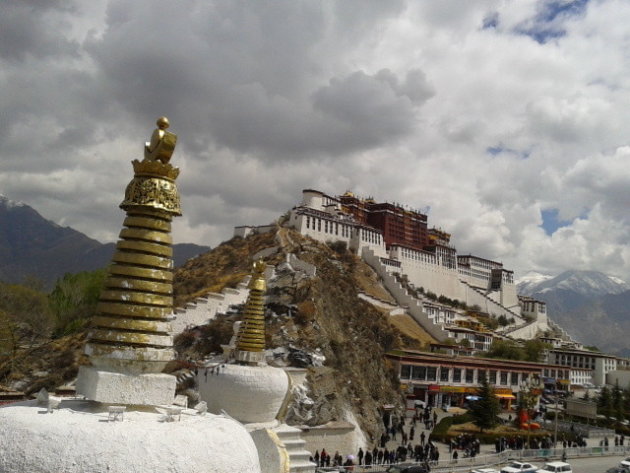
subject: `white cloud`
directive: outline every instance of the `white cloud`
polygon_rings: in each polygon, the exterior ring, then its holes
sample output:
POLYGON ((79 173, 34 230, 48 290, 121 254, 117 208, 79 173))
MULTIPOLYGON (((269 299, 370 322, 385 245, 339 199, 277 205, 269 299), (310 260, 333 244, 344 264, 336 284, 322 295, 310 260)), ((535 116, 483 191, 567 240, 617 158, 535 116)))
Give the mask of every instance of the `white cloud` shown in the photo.
POLYGON ((184 2, 103 0, 91 2, 26 2, 3 5, 0 20, 0 193, 28 202, 47 217, 99 238, 114 239, 123 217, 117 206, 131 174, 130 160, 138 158, 158 116, 167 115, 180 139, 173 162, 181 167, 180 187, 185 216, 175 223, 176 239, 215 245, 230 236, 233 225, 267 223, 298 202, 302 187, 342 193, 346 189, 419 208, 430 207, 429 222, 451 232, 459 251, 501 260, 515 269, 554 272, 576 267, 606 271, 630 279, 628 196, 628 100, 630 3, 614 0, 566 3, 577 8, 559 13, 548 9, 558 3, 532 0, 505 1, 375 2, 212 1, 190 0, 184 2), (541 210, 556 209, 564 225, 549 236, 542 228, 541 210))

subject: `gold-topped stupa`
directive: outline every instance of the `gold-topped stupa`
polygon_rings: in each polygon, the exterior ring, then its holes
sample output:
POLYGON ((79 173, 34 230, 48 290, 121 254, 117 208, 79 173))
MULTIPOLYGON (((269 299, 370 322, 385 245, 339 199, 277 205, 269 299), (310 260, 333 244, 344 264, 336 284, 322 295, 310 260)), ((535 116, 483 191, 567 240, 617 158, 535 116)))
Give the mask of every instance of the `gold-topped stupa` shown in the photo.
POLYGON ((240 326, 236 341, 236 346, 234 352, 235 359, 240 362, 256 364, 264 361, 265 339, 265 332, 264 303, 266 288, 266 280, 264 272, 266 268, 266 264, 261 260, 257 260, 253 265, 252 277, 248 286, 250 290, 246 303, 244 313, 244 318, 240 326))
MULTIPOLYGON (((169 361, 174 358, 173 341, 170 332, 170 321, 173 311, 173 271, 171 225, 172 217, 181 215, 179 196, 175 182, 180 170, 169 164, 177 139, 176 135, 167 131, 169 120, 163 117, 157 120, 158 127, 153 134, 151 141, 145 145, 145 158, 141 161, 133 160, 134 177, 126 188, 125 197, 120 207, 127 212, 116 248, 97 307, 97 316, 93 319, 85 350, 94 369, 98 371, 128 375, 153 374, 160 373, 169 361)), ((90 391, 82 381, 80 376, 79 383, 84 390, 90 391)))

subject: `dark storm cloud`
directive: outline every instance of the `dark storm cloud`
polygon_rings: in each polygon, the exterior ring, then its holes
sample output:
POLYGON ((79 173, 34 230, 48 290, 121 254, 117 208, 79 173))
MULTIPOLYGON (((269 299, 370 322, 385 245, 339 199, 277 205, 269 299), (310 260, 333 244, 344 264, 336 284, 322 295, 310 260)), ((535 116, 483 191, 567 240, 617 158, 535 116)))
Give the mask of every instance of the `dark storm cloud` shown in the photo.
POLYGON ((74 12, 73 2, 52 1, 48 2, 44 0, 38 1, 31 0, 17 1, 9 1, 2 2, 0 9, 0 58, 11 61, 24 61, 29 56, 40 58, 50 56, 77 55, 79 47, 78 43, 69 40, 61 33, 70 26, 64 19, 63 14, 74 12))
MULTIPOLYGON (((409 132, 413 126, 414 107, 427 98, 429 88, 420 70, 410 74, 400 83, 394 72, 382 71, 377 78, 358 71, 345 77, 329 77, 321 70, 319 53, 325 52, 331 38, 323 38, 331 18, 324 2, 214 2, 210 8, 195 2, 188 2, 191 11, 169 2, 157 2, 149 11, 137 4, 113 2, 108 9, 108 27, 102 38, 93 41, 86 47, 98 64, 106 92, 139 119, 166 113, 184 130, 192 151, 201 152, 209 147, 212 140, 219 146, 242 152, 257 152, 275 159, 300 158, 314 153, 331 155, 380 146, 409 132)), ((364 28, 382 20, 378 15, 365 13, 352 18, 350 29, 364 28)), ((334 17, 334 29, 348 34, 339 17, 334 17)))

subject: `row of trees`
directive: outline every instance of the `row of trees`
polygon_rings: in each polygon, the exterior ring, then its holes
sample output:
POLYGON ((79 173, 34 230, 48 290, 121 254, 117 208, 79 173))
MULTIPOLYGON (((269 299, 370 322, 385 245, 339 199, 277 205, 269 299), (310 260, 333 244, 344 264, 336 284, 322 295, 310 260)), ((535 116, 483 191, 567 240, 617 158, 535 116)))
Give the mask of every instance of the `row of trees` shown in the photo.
POLYGON ((11 360, 20 348, 36 344, 80 330, 94 313, 105 275, 105 270, 67 274, 57 282, 53 290, 48 294, 44 292, 42 284, 32 279, 22 284, 9 284, 0 282, 0 360, 6 357, 11 360))
POLYGON ((597 399, 598 414, 604 415, 607 419, 614 418, 620 422, 627 419, 630 419, 630 388, 622 389, 617 382, 613 388, 609 388, 605 386, 601 389, 600 393, 597 399))
POLYGON ((528 340, 521 344, 510 340, 494 340, 489 351, 482 355, 489 358, 511 359, 510 360, 537 362, 541 361, 545 350, 551 348, 550 345, 535 339, 528 340))

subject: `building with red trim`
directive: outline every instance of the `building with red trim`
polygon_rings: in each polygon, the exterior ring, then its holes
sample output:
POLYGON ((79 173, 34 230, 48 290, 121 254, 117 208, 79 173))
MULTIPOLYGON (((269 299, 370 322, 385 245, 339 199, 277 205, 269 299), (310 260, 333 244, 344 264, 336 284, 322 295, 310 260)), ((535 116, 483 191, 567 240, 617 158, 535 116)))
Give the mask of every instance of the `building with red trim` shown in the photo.
POLYGON ((504 408, 509 408, 519 393, 526 385, 543 387, 543 378, 553 378, 559 386, 567 386, 570 375, 569 367, 530 362, 462 356, 453 356, 409 350, 397 350, 387 353, 386 357, 394 364, 398 373, 401 385, 408 398, 421 401, 435 407, 448 406, 463 406, 469 396, 473 396, 477 393, 481 379, 485 375, 495 391, 504 408))

